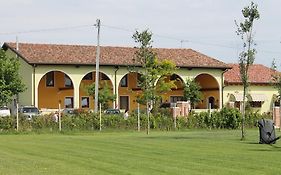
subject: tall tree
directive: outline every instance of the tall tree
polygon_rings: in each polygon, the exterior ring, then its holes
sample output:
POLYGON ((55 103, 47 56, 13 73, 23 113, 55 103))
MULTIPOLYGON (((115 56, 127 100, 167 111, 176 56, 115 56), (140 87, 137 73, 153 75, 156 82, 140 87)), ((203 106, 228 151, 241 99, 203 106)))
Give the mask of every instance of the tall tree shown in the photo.
POLYGON ((244 21, 239 23, 239 25, 235 20, 236 26, 237 24, 237 29, 236 33, 240 36, 243 42, 243 50, 239 55, 239 60, 240 76, 243 86, 243 102, 242 115, 241 140, 245 140, 245 116, 246 98, 248 90, 249 85, 248 80, 248 74, 249 66, 253 64, 255 57, 256 51, 253 47, 254 43, 253 38, 253 27, 254 21, 259 19, 260 17, 259 12, 257 8, 257 5, 252 2, 251 2, 250 6, 244 7, 242 11, 243 17, 244 17, 244 21))
POLYGON ((275 58, 274 57, 272 61, 271 68, 272 70, 276 71, 277 67, 275 58))
POLYGON ((281 117, 281 111, 280 106, 281 108, 281 76, 280 72, 277 71, 277 68, 276 64, 275 59, 273 59, 271 67, 272 71, 272 81, 273 87, 277 90, 278 94, 279 106, 279 114, 281 117))
POLYGON ((20 65, 18 59, 11 57, 7 56, 4 50, 0 48, 0 105, 6 105, 11 102, 14 97, 24 91, 26 88, 19 74, 19 67, 20 65))
POLYGON ((192 109, 193 108, 194 108, 197 103, 201 101, 202 97, 202 94, 200 90, 201 88, 199 84, 197 83, 196 83, 195 79, 187 79, 184 87, 184 100, 190 101, 192 109))
POLYGON ((173 74, 176 68, 175 64, 168 60, 160 61, 157 58, 157 54, 153 51, 152 46, 152 33, 147 30, 141 32, 136 31, 133 37, 134 41, 139 44, 139 47, 135 54, 136 56, 135 61, 140 65, 141 65, 144 71, 141 75, 140 87, 142 90, 142 95, 138 98, 138 102, 146 104, 147 110, 147 134, 149 134, 150 123, 149 118, 149 103, 155 108, 161 98, 160 94, 166 91, 172 90, 170 89, 175 86, 173 82, 165 82, 164 79, 165 76, 173 74), (158 83, 158 86, 155 84, 158 83))

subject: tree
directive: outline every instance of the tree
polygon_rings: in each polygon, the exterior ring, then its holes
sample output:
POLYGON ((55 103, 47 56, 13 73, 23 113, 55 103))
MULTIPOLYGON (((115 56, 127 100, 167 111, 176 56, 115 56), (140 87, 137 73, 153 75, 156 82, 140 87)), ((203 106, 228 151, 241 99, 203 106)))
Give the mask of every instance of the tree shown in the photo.
POLYGON ((142 32, 136 31, 132 38, 140 45, 138 49, 135 53, 136 57, 135 61, 140 65, 141 65, 144 71, 141 75, 139 84, 141 89, 143 93, 138 98, 138 102, 143 103, 141 104, 146 104, 147 110, 148 125, 147 128, 147 134, 149 134, 149 129, 150 125, 149 118, 149 102, 155 110, 157 109, 157 105, 161 98, 160 94, 170 90, 176 85, 172 81, 168 82, 165 82, 164 79, 165 76, 173 74, 176 68, 175 64, 168 60, 160 61, 157 58, 157 54, 153 51, 152 46, 152 33, 146 30, 142 32), (158 86, 155 84, 158 83, 158 86))
POLYGON ((244 128, 245 122, 245 116, 246 98, 248 90, 249 85, 248 80, 248 72, 249 66, 253 64, 255 57, 256 51, 253 47, 254 44, 253 39, 253 27, 254 21, 259 19, 260 16, 257 7, 257 5, 252 2, 251 1, 251 5, 246 7, 242 10, 243 18, 244 16, 244 21, 239 23, 239 25, 235 20, 235 22, 237 26, 237 30, 236 32, 238 36, 240 36, 243 42, 243 50, 239 55, 239 59, 240 77, 242 81, 243 86, 243 90, 242 119, 242 125, 241 129, 242 133, 241 140, 245 140, 245 132, 244 128))
POLYGON ((272 61, 271 68, 272 70, 276 71, 277 67, 275 58, 274 57, 272 61))
POLYGON ((20 65, 18 59, 11 57, 7 56, 4 50, 0 48, 0 105, 6 105, 11 102, 14 97, 18 95, 26 89, 26 88, 19 74, 19 67, 20 65))
POLYGON ((183 94, 184 96, 184 100, 190 101, 192 109, 193 108, 195 108, 195 105, 199 102, 200 102, 202 98, 202 94, 200 90, 201 88, 199 84, 197 83, 196 83, 195 79, 187 79, 185 84, 184 86, 184 90, 183 94))
MULTIPOLYGON (((102 82, 100 87, 103 87, 99 90, 98 103, 101 104, 101 108, 103 109, 107 109, 109 106, 108 102, 112 102, 116 99, 116 95, 114 94, 113 93, 111 89, 107 84, 105 81, 103 84, 102 82)), ((87 86, 87 90, 88 94, 94 98, 95 96, 95 83, 90 84, 92 85, 87 86)))
POLYGON ((281 108, 280 110, 281 104, 281 76, 280 72, 278 72, 276 71, 277 67, 276 64, 275 59, 273 59, 271 68, 272 70, 272 81, 273 87, 277 90, 278 94, 279 106, 279 114, 281 117, 281 108))

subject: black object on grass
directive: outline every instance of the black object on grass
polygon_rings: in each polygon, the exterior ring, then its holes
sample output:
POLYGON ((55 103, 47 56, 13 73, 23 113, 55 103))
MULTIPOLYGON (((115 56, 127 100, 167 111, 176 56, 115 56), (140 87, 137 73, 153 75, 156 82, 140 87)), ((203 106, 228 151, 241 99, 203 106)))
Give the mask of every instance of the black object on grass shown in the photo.
POLYGON ((260 119, 258 122, 259 132, 260 136, 260 140, 259 143, 262 144, 275 144, 276 142, 280 137, 276 137, 274 123, 272 120, 268 119, 260 119))

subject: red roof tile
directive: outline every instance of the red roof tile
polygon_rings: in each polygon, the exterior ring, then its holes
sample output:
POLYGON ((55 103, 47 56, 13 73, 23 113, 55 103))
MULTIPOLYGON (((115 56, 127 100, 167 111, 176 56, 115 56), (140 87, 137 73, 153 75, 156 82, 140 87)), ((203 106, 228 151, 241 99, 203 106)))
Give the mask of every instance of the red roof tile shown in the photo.
MULTIPOLYGON (((254 84, 268 84, 272 82, 272 74, 276 72, 277 71, 272 70, 272 69, 260 64, 254 64, 249 67, 248 77, 249 75, 249 83, 254 84)), ((228 64, 228 65, 233 68, 229 70, 225 73, 224 74, 224 81, 228 84, 242 84, 240 77, 239 65, 237 64, 228 64)))
MULTIPOLYGON (((66 45, 44 44, 39 44, 19 43, 19 49, 18 53, 30 64, 76 64, 80 65, 87 64, 95 64, 96 52, 96 46, 74 45, 66 45)), ((191 49, 170 49, 158 48, 154 49, 158 55, 159 60, 164 59, 172 60, 177 66, 182 67, 193 67, 216 68, 220 68, 224 69, 229 67, 227 64, 205 55, 191 49)), ((136 49, 127 47, 116 47, 102 46, 101 48, 100 65, 134 65, 133 57, 135 59, 135 53, 136 49)), ((5 43, 3 47, 7 47, 11 49, 16 52, 15 48, 17 44, 13 43, 5 43)))

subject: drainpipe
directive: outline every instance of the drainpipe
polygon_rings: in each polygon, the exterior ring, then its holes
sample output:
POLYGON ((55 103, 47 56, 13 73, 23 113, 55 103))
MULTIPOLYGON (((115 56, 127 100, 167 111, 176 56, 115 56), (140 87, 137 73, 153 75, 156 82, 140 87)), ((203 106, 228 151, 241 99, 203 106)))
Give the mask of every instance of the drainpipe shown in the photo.
MULTIPOLYGON (((35 84, 35 72, 36 64, 33 64, 33 106, 35 106, 35 97, 36 99, 35 94, 35 87, 36 89, 35 84)), ((37 107, 37 106, 36 105, 36 107, 37 107)))
MULTIPOLYGON (((117 92, 117 87, 118 89, 117 84, 117 71, 119 70, 119 66, 115 66, 116 70, 115 68, 114 77, 115 80, 114 83, 115 88, 113 89, 115 89, 114 93, 116 96, 117 92)), ((114 108, 116 108, 116 104, 117 102, 115 99, 115 104, 114 108)), ((115 98, 118 99, 118 97, 115 98)))
POLYGON ((226 68, 222 73, 221 75, 221 79, 222 91, 221 92, 222 100, 221 105, 222 103, 221 109, 223 107, 224 103, 224 98, 223 94, 225 93, 223 93, 225 85, 224 84, 224 73, 228 71, 227 70, 226 68))

